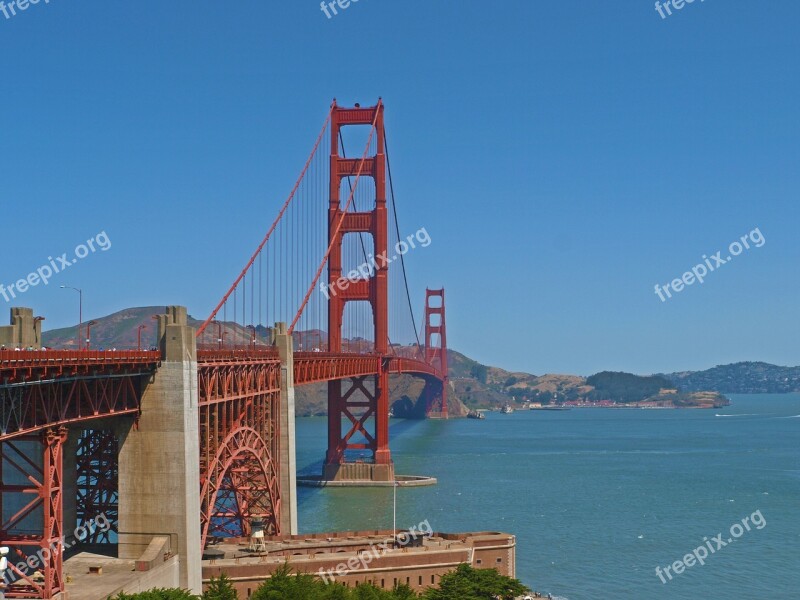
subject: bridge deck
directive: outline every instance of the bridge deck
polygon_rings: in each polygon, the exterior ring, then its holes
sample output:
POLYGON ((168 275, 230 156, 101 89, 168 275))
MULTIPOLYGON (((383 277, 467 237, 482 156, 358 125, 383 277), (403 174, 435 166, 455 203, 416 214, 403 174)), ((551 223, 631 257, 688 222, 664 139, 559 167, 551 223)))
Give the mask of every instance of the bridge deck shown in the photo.
POLYGON ((28 351, 2 350, 0 354, 0 384, 4 384, 60 378, 72 376, 108 374, 129 372, 134 368, 139 371, 157 367, 161 360, 160 352, 156 351, 78 351, 62 350, 28 351))

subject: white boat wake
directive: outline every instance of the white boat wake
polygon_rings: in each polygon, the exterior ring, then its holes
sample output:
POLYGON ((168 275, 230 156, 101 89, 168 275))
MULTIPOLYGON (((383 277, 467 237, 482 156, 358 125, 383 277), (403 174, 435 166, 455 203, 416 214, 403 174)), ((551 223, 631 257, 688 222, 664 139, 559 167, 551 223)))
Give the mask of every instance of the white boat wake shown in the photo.
POLYGON ((721 414, 717 413, 714 417, 735 417, 756 416, 767 416, 769 415, 755 414, 721 414))

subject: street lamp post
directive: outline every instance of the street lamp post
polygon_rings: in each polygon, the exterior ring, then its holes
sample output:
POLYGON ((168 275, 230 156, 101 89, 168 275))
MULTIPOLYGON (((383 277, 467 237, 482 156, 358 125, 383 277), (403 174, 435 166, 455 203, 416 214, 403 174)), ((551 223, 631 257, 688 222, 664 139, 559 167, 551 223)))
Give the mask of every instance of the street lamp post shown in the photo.
POLYGON ((396 525, 397 513, 397 482, 396 479, 393 483, 393 540, 396 540, 396 533, 397 529, 396 525))
POLYGON ((97 322, 93 320, 92 320, 87 323, 86 349, 87 350, 91 349, 90 348, 91 340, 91 327, 96 324, 97 324, 97 322))
MULTIPOLYGON (((42 316, 38 316, 34 318, 34 323, 40 323, 46 319, 42 316)), ((39 335, 39 339, 36 340, 36 343, 39 345, 40 349, 44 349, 44 347, 42 343, 41 335, 39 335)), ((40 333, 40 327, 35 327, 36 331, 40 333)), ((2 598, 0 598, 0 600, 2 600, 2 598)))
POLYGON ((210 324, 218 326, 217 327, 217 339, 218 349, 222 350, 222 341, 223 343, 222 335, 221 324, 218 320, 214 319, 215 320, 212 320, 210 324))
POLYGON ((250 342, 251 340, 252 349, 255 350, 256 342, 256 329, 254 325, 247 325, 246 328, 247 329, 252 331, 251 337, 250 342))
POLYGON ((150 316, 152 320, 156 321, 156 324, 152 326, 154 326, 156 341, 155 346, 157 350, 160 343, 159 335, 160 331, 160 325, 159 321, 161 315, 155 314, 150 316))
POLYGON ((82 289, 77 288, 69 286, 61 285, 60 288, 63 289, 70 289, 75 291, 79 293, 79 322, 77 335, 78 343, 78 350, 82 350, 82 289))
POLYGON ((142 330, 147 328, 147 324, 143 324, 138 326, 137 331, 137 350, 141 352, 141 334, 142 330))

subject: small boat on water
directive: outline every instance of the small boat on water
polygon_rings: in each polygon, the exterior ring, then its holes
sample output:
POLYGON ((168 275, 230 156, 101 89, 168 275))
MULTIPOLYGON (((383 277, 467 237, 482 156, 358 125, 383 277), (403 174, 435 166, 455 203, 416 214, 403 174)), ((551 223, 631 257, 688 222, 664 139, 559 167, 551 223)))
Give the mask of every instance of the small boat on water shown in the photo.
POLYGON ((510 414, 514 412, 514 408, 512 407, 508 404, 505 404, 501 410, 502 414, 510 414))
POLYGON ((480 411, 470 411, 467 416, 468 419, 474 419, 481 420, 485 419, 485 415, 480 411))

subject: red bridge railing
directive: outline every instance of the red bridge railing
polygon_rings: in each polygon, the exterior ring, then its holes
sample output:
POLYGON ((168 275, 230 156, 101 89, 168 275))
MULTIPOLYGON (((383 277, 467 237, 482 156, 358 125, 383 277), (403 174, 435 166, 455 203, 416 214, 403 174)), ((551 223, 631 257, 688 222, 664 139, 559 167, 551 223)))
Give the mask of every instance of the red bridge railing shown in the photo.
POLYGON ((162 359, 159 351, 77 351, 65 350, 25 351, 3 350, 0 354, 0 383, 10 383, 26 380, 40 379, 72 375, 103 372, 107 373, 128 371, 134 367, 156 368, 162 359))
POLYGON ((70 364, 100 363, 107 364, 120 363, 137 364, 157 362, 160 358, 160 351, 120 350, 84 350, 80 351, 72 350, 0 350, 0 366, 12 365, 30 365, 51 363, 70 364))

